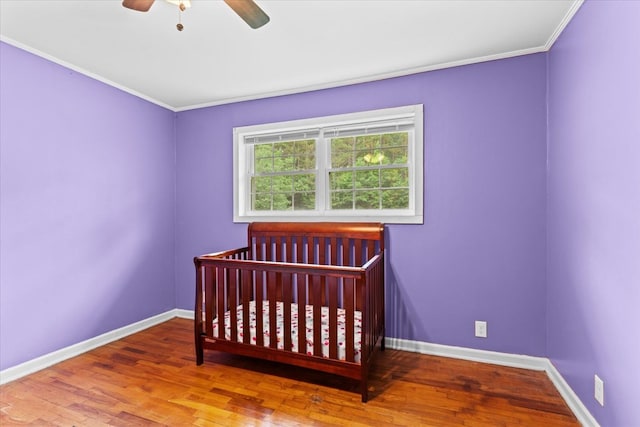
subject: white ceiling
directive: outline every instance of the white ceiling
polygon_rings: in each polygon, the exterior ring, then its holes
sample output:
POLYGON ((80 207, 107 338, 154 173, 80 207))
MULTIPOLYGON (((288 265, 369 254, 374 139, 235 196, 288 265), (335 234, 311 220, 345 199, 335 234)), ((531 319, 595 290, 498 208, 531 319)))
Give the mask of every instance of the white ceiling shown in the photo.
POLYGON ((47 58, 175 111, 244 100, 330 87, 548 50, 581 4, 579 0, 255 0, 272 19, 266 26, 253 31, 221 0, 192 0, 193 6, 182 15, 185 31, 177 32, 178 9, 163 0, 157 0, 149 12, 143 13, 122 8, 120 0, 0 0, 0 26, 1 40, 47 58))

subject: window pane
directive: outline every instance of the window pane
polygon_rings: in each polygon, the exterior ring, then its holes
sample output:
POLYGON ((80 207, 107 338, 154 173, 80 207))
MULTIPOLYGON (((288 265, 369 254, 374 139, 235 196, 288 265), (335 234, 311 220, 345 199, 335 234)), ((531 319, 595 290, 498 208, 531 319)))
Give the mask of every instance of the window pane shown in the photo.
POLYGON ((293 189, 293 176, 289 175, 284 175, 280 176, 273 176, 272 179, 273 187, 272 185, 273 192, 291 192, 293 189))
POLYGON ((378 168, 370 170, 359 170, 355 172, 355 188, 368 189, 379 188, 380 184, 379 176, 380 172, 378 168))
POLYGON ((274 158, 274 172, 282 172, 291 171, 295 170, 295 157, 291 156, 280 156, 274 158))
POLYGON ((254 146, 254 154, 256 158, 267 157, 272 157, 272 144, 260 144, 254 146))
POLYGON ((258 144, 254 145, 254 174, 251 178, 252 210, 270 210, 274 211, 283 210, 315 209, 316 173, 300 174, 296 172, 306 170, 312 171, 316 170, 315 139, 258 144))
POLYGON ((400 147, 398 148, 388 148, 383 150, 383 153, 388 164, 407 164, 408 156, 408 151, 407 147, 400 147))
POLYGON ((335 191, 331 193, 331 209, 346 209, 353 210, 353 191, 335 191))
POLYGON ((369 150, 371 151, 375 149, 380 148, 381 140, 381 135, 364 135, 356 137, 355 149, 360 150, 369 150))
POLYGON ((315 175, 311 174, 306 174, 302 175, 293 175, 293 187, 294 191, 299 192, 304 192, 315 191, 315 175))
POLYGON ((363 152, 362 157, 364 164, 368 166, 375 165, 379 165, 384 164, 385 156, 383 152, 376 150, 375 151, 363 152))
POLYGON ((251 195, 252 210, 270 210, 274 211, 283 210, 315 209, 316 183, 316 139, 300 140, 258 144, 253 145, 254 161, 254 174, 251 178, 251 195), (297 171, 313 171, 313 173, 301 174, 297 171))
POLYGON ((395 133, 383 134, 381 140, 381 147, 384 148, 403 146, 405 147, 408 146, 408 132, 399 132, 395 133))
POLYGON ((315 156, 315 139, 311 139, 309 140, 303 140, 295 141, 295 153, 299 155, 309 156, 310 155, 315 156))
POLYGON ((382 190, 382 209, 407 209, 409 206, 409 190, 408 188, 402 189, 382 190))
POLYGON ((271 193, 259 193, 252 195, 252 209, 258 211, 271 210, 271 193))
POLYGON ((345 189, 352 189, 354 185, 353 179, 354 173, 350 171, 348 172, 332 172, 329 174, 330 178, 330 186, 332 190, 345 189))
POLYGON ((355 140, 353 137, 347 137, 343 138, 335 138, 331 140, 331 166, 334 168, 341 168, 353 166, 353 155, 354 153, 353 148, 355 140))
POLYGON ((254 146, 255 173, 283 172, 301 170, 311 170, 316 168, 315 153, 315 140, 311 140, 292 141, 264 144, 258 144, 254 146))
POLYGON ((409 181, 408 166, 388 168, 389 165, 406 165, 408 158, 408 132, 391 133, 335 138, 331 138, 331 166, 334 170, 329 172, 329 182, 331 194, 331 209, 406 209, 409 205, 409 181))
POLYGON ((355 209, 380 209, 380 191, 376 190, 367 190, 365 191, 355 191, 355 209))
POLYGON ((315 192, 304 192, 300 193, 294 193, 294 210, 311 210, 315 209, 315 192))
POLYGON ((409 183, 408 178, 408 168, 393 168, 391 169, 382 169, 380 173, 381 173, 381 188, 387 188, 408 187, 409 183))
POLYGON ((253 193, 266 192, 271 192, 271 177, 267 176, 268 177, 252 177, 252 183, 251 187, 253 193))
POLYGON ((342 137, 340 138, 333 138, 331 141, 331 148, 332 152, 337 151, 351 151, 354 149, 354 145, 355 139, 352 137, 342 137))
POLYGON ((294 158, 294 170, 298 171, 307 170, 312 170, 316 168, 316 164, 315 153, 311 154, 299 155, 294 158))
POLYGON ((293 200, 292 193, 288 192, 289 193, 273 193, 273 203, 272 210, 278 211, 279 210, 283 210, 283 211, 292 209, 292 204, 293 200))
POLYGON ((271 157, 262 157, 260 158, 256 157, 255 164, 255 172, 258 173, 265 173, 272 172, 273 170, 273 158, 271 157))

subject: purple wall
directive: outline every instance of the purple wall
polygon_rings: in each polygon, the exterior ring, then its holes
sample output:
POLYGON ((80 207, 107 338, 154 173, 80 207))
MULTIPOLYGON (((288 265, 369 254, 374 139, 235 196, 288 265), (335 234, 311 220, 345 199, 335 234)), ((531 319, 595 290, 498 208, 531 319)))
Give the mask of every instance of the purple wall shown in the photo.
POLYGON ((4 43, 0 43, 0 159, 0 232, 0 370, 174 308, 174 150, 173 113, 4 43))
POLYGON ((590 411, 603 426, 636 426, 640 423, 640 269, 640 2, 588 2, 583 5, 549 53, 548 228, 548 297, 547 319, 548 327, 547 350, 548 356, 590 411), (594 374, 598 374, 605 382, 605 407, 601 407, 594 399, 594 374))
POLYGON ((232 127, 420 103, 425 110, 425 225, 390 225, 389 230, 389 275, 387 301, 388 335, 392 337, 539 356, 545 356, 545 269, 546 55, 538 54, 326 90, 233 104, 178 113, 176 123, 177 162, 176 251, 176 299, 178 308, 193 309, 194 272, 192 262, 194 255, 239 246, 245 243, 246 225, 232 223, 232 127), (489 339, 474 338, 475 319, 488 320, 489 339))

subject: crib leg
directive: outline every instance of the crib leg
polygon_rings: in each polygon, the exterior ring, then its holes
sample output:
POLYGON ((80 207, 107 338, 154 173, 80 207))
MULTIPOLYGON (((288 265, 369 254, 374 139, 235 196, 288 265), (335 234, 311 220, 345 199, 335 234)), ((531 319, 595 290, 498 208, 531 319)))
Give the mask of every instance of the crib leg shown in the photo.
POLYGON ((360 376, 361 380, 361 397, 362 403, 366 403, 368 400, 368 370, 369 372, 368 366, 369 360, 365 361, 361 361, 361 372, 360 376))
POLYGON ((198 365, 202 365, 203 363, 203 351, 202 346, 199 342, 199 340, 197 340, 196 343, 196 364, 198 365))
POLYGON ((203 355, 202 337, 201 339, 202 332, 196 323, 195 330, 195 342, 196 364, 198 365, 202 365, 204 360, 203 355))

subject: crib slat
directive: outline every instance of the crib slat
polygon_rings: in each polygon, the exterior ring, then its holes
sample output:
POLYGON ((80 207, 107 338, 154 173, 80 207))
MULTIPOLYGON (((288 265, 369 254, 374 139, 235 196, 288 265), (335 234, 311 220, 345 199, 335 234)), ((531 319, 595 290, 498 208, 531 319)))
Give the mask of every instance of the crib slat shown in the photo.
MULTIPOLYGON (((269 303, 269 347, 274 349, 277 348, 277 306, 276 301, 277 303, 276 287, 277 273, 273 272, 267 272, 267 296, 269 303)), ((263 315, 261 309, 259 315, 263 315)))
POLYGON ((373 344, 371 341, 373 336, 372 310, 375 306, 375 302, 371 300, 372 293, 371 292, 371 283, 367 284, 365 280, 362 280, 356 283, 358 287, 362 288, 361 294, 363 295, 363 301, 359 303, 363 308, 361 312, 362 317, 361 342, 361 357, 367 357, 373 344))
POLYGON ((334 277, 328 277, 329 295, 329 305, 328 309, 329 323, 329 336, 328 340, 329 344, 329 358, 334 360, 338 358, 337 318, 338 296, 338 279, 334 277))
POLYGON ((286 236, 284 244, 285 244, 284 258, 283 261, 288 262, 293 262, 294 257, 293 256, 292 236, 286 236))
POLYGON ((322 357, 322 341, 321 337, 322 331, 321 304, 316 303, 321 300, 321 294, 322 290, 321 288, 322 282, 319 276, 315 275, 312 277, 313 295, 314 302, 313 305, 313 337, 314 345, 313 352, 314 356, 322 357))
POLYGON ((265 257, 264 259, 268 261, 273 261, 272 256, 272 248, 273 244, 272 239, 271 237, 265 237, 265 251, 264 255, 265 257))
POLYGON ((297 274, 297 292, 298 314, 298 352, 304 354, 306 353, 306 330, 305 315, 307 296, 307 275, 303 274, 297 274))
POLYGON ((295 237, 296 243, 296 258, 295 262, 300 263, 304 263, 303 252, 304 248, 304 244, 303 239, 300 235, 295 237))
MULTIPOLYGON (((226 310, 225 302, 227 301, 225 297, 225 278, 227 270, 223 268, 216 268, 217 272, 217 307, 215 316, 218 320, 218 339, 225 339, 225 316, 224 314, 226 310)), ((207 320, 208 323, 212 320, 207 320)))
POLYGON ((278 262, 282 262, 284 261, 283 254, 283 243, 281 238, 280 237, 276 237, 275 239, 274 237, 275 247, 275 261, 278 262))
POLYGON ((314 252, 315 246, 314 238, 312 237, 305 237, 307 249, 307 254, 306 258, 305 263, 316 263, 315 260, 314 252))
POLYGON ((354 249, 355 255, 354 262, 353 266, 362 266, 364 263, 362 257, 362 240, 358 239, 356 239, 354 243, 354 249))
POLYGON ((342 241, 342 265, 345 266, 351 266, 351 259, 352 243, 351 239, 347 238, 343 238, 342 241))
POLYGON ((329 263, 333 265, 341 265, 339 264, 338 263, 337 251, 338 249, 337 240, 335 237, 331 237, 333 238, 330 238, 330 258, 329 263))
POLYGON ((238 269, 228 269, 228 295, 229 301, 230 323, 230 339, 235 342, 238 340, 237 331, 237 285, 238 287, 237 279, 238 269))
POLYGON ((365 256, 366 261, 367 260, 370 259, 374 256, 375 252, 375 241, 373 240, 367 240, 366 242, 367 252, 365 256))
POLYGON ((242 288, 241 296, 243 317, 243 341, 246 345, 250 343, 250 309, 251 291, 250 287, 251 283, 250 278, 251 270, 238 270, 241 276, 242 288))
POLYGON ((256 271, 255 273, 256 289, 255 293, 256 311, 256 346, 264 346, 263 319, 262 311, 263 307, 264 295, 264 273, 261 271, 256 271))
POLYGON ((284 342, 283 343, 285 351, 291 351, 292 346, 291 345, 291 328, 292 330, 291 320, 292 316, 291 311, 292 294, 291 283, 291 274, 282 273, 283 292, 283 296, 282 300, 283 304, 284 342))
POLYGON ((258 237, 254 237, 254 244, 255 246, 253 259, 258 260, 263 260, 264 258, 264 254, 262 242, 262 238, 258 237))
MULTIPOLYGON (((206 323, 204 328, 207 336, 212 337, 213 335, 213 326, 212 319, 214 318, 213 314, 215 302, 214 286, 213 279, 213 275, 214 269, 210 267, 203 267, 200 274, 204 274, 204 285, 205 299, 206 301, 204 309, 205 309, 205 317, 206 323)), ((199 310, 202 310, 202 306, 200 306, 199 310)))
MULTIPOLYGON (((322 237, 318 239, 319 261, 317 262, 321 265, 328 265, 327 259, 328 245, 329 243, 326 238, 322 237)), ((326 277, 322 275, 321 280, 321 298, 319 302, 322 306, 326 306, 327 302, 326 277)))
POLYGON ((346 361, 351 362, 355 362, 354 353, 354 312, 355 308, 354 299, 355 295, 354 288, 355 279, 347 278, 345 282, 345 349, 346 361))
POLYGON ((327 246, 326 240, 324 237, 320 237, 319 239, 318 237, 318 261, 317 263, 321 265, 325 265, 327 264, 326 260, 327 246))

